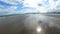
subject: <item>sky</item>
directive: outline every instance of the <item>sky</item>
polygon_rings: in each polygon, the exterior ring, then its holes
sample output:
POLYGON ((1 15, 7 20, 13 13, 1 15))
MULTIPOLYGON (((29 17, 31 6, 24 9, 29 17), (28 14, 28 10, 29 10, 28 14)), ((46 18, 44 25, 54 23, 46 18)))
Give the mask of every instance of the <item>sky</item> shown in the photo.
POLYGON ((10 14, 21 13, 25 13, 36 12, 45 13, 49 11, 51 11, 49 12, 55 11, 60 9, 60 0, 0 0, 0 13, 1 15, 6 14, 10 14))

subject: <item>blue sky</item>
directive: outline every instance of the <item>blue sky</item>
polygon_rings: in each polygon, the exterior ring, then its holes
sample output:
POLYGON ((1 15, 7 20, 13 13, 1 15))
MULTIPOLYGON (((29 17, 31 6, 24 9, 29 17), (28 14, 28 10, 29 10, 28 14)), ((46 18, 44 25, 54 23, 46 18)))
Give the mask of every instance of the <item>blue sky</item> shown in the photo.
POLYGON ((59 10, 60 8, 60 7, 58 9, 57 6, 60 6, 60 1, 60 0, 0 0, 0 14, 7 14, 18 13, 22 13, 26 12, 24 13, 35 12, 41 12, 42 13, 50 11, 50 12, 54 10, 59 10))

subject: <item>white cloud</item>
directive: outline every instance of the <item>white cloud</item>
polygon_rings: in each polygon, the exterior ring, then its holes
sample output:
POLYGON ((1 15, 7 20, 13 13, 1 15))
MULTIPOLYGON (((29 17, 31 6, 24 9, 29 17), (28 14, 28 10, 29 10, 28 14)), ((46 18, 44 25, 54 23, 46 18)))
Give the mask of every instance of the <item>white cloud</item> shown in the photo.
MULTIPOLYGON (((39 11, 39 12, 43 13, 43 12, 47 12, 46 8, 47 9, 46 6, 50 5, 48 8, 52 10, 52 9, 56 9, 57 6, 59 5, 60 6, 60 0, 59 0, 55 2, 56 1, 50 0, 48 1, 49 4, 48 5, 45 5, 45 3, 44 2, 48 0, 24 0, 24 2, 23 5, 25 6, 23 7, 24 8, 24 7, 32 7, 32 8, 35 8, 36 10, 38 10, 38 11, 35 11, 35 12, 38 12, 39 11), (42 6, 38 6, 38 4, 42 4, 42 6)), ((1 1, 8 3, 9 4, 17 5, 17 4, 22 2, 22 0, 0 0, 1 1)), ((2 12, 7 11, 10 12, 16 9, 17 7, 16 6, 12 6, 6 9, 1 9, 1 8, 4 8, 4 6, 0 6, 0 12, 2 11, 2 12)), ((32 10, 28 10, 28 9, 26 10, 27 13, 28 11, 31 12, 32 10)), ((24 10, 23 11, 24 11, 24 10)), ((34 11, 33 11, 34 12, 34 11)))
POLYGON ((24 6, 27 7, 31 7, 35 8, 41 12, 46 12, 50 10, 59 9, 60 9, 60 0, 55 1, 53 0, 48 0, 48 1, 48 3, 47 5, 43 2, 47 1, 47 0, 25 0, 24 2, 24 6), (42 4, 42 6, 38 6, 38 3, 42 4), (46 8, 47 7, 49 8, 46 8), (47 11, 47 9, 48 9, 48 10, 47 11))
POLYGON ((58 0, 56 3, 56 8, 60 8, 60 0, 58 0))
POLYGON ((14 4, 15 5, 22 2, 22 0, 0 0, 1 1, 6 2, 4 3, 14 4))
POLYGON ((56 7, 56 2, 53 1, 55 0, 49 0, 50 7, 48 8, 53 9, 57 8, 56 7))
POLYGON ((0 9, 4 8, 4 6, 0 5, 0 9))
POLYGON ((49 6, 49 11, 53 11, 58 10, 60 9, 60 0, 55 1, 53 0, 49 0, 50 8, 49 6))
POLYGON ((18 8, 16 6, 12 6, 9 8, 5 10, 10 11, 12 11, 18 8))
MULTIPOLYGON (((39 3, 42 4, 44 3, 44 0, 25 0, 24 3, 24 7, 30 7, 35 8, 41 12, 46 12, 44 9, 46 8, 43 6, 38 6, 39 3)), ((47 0, 45 0, 45 1, 46 1, 47 0)), ((37 10, 37 12, 38 12, 38 11, 37 10)))
MULTIPOLYGON (((0 12, 10 12, 15 10, 16 8, 17 10, 17 6, 12 6, 7 8, 6 9, 4 5, 0 5, 0 12), (4 9, 3 10, 3 8, 4 8, 4 9)), ((23 0, 0 0, 1 1, 5 2, 6 3, 16 5, 22 1, 23 0)), ((8 6, 8 5, 7 4, 7 6, 8 6)))
POLYGON ((9 12, 13 11, 18 7, 14 6, 12 6, 6 9, 0 9, 0 12, 9 12))
POLYGON ((26 6, 33 7, 37 7, 37 6, 39 2, 42 2, 42 0, 25 0, 24 3, 25 8, 26 6))
MULTIPOLYGON (((6 6, 3 5, 0 5, 0 12, 11 12, 14 11, 15 9, 17 9, 17 6, 16 6, 17 4, 22 2, 22 0, 0 0, 0 1, 2 1, 9 4, 13 4, 13 6, 10 6, 10 7, 6 8, 6 6)), ((8 5, 7 6, 8 6, 8 5)))

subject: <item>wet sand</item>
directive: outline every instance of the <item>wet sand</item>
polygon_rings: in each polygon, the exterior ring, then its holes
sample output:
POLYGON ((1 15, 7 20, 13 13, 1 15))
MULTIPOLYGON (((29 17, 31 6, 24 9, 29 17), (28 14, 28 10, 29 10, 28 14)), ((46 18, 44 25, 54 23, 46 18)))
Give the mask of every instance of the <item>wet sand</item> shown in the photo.
POLYGON ((42 15, 37 15, 33 14, 35 15, 31 14, 28 15, 26 14, 27 15, 24 14, 20 15, 10 16, 0 17, 0 34, 60 34, 60 20, 56 18, 52 18, 42 15), (38 27, 40 31, 37 31, 38 27))

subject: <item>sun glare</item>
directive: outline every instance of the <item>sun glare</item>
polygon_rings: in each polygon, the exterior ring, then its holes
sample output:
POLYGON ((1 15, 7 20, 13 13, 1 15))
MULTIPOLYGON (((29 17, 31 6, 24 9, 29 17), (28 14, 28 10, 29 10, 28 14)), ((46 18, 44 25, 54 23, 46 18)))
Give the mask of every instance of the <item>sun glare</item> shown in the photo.
POLYGON ((39 27, 37 27, 37 32, 41 32, 43 30, 39 27))

